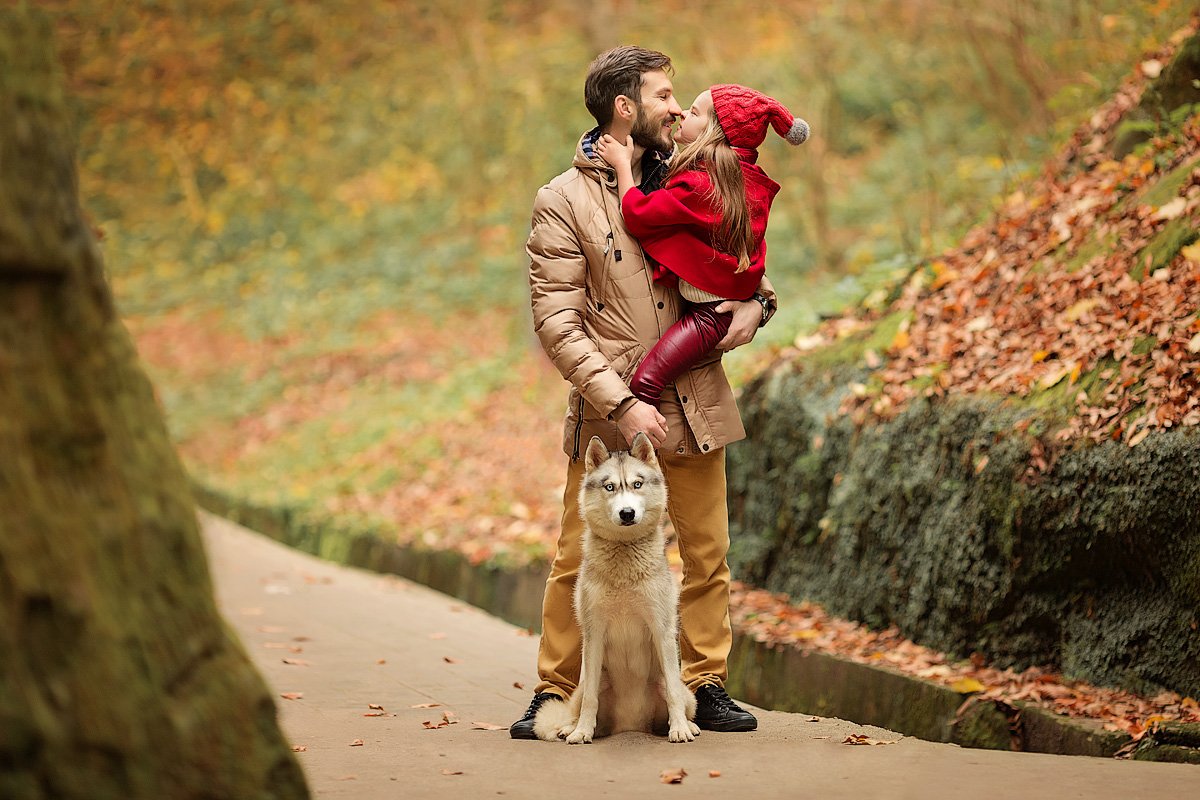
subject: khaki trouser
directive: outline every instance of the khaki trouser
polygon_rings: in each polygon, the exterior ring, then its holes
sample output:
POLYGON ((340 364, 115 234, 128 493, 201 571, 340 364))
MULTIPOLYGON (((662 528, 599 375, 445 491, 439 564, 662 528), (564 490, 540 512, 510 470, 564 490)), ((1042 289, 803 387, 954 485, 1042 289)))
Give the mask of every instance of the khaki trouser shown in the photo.
MULTIPOLYGON (((726 559, 729 544, 724 448, 704 455, 686 456, 662 453, 657 454, 667 480, 669 504, 667 509, 677 534, 684 574, 680 598, 680 648, 683 680, 692 691, 706 683, 723 684, 727 676, 727 660, 732 641, 729 613, 729 570, 726 559)), ((581 634, 574 615, 573 600, 576 578, 581 559, 583 523, 578 512, 578 494, 584 471, 583 459, 570 462, 564 496, 564 510, 558 548, 545 589, 538 663, 539 683, 535 691, 569 695, 577 685, 581 664, 581 634)))

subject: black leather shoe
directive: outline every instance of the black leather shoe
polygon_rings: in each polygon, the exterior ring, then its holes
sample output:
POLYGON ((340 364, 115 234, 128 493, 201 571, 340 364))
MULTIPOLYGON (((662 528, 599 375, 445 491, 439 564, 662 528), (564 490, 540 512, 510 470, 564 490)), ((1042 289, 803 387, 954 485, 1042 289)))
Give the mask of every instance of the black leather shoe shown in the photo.
POLYGON ((723 732, 743 732, 756 730, 757 718, 737 705, 729 696, 721 686, 713 684, 705 684, 696 689, 697 709, 694 722, 702 729, 723 732))
POLYGON ((545 702, 550 701, 564 702, 556 693, 542 692, 534 695, 529 707, 522 718, 511 725, 509 729, 510 737, 514 739, 537 739, 534 730, 534 722, 537 712, 545 702))

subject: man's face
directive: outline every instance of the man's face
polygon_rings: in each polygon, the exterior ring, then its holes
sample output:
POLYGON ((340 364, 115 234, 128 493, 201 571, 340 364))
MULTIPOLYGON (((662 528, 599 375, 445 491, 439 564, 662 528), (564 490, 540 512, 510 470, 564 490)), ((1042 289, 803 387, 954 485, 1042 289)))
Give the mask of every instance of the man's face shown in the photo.
POLYGON ((633 121, 631 133, 634 143, 644 148, 667 152, 673 148, 671 129, 673 123, 683 112, 674 96, 671 80, 663 70, 656 70, 642 74, 641 98, 637 106, 637 113, 633 121))

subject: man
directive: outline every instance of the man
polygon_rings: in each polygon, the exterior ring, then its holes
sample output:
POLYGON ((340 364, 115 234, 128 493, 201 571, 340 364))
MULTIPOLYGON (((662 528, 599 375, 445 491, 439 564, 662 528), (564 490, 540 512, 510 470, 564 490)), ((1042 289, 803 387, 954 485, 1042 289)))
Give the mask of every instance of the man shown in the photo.
POLYGON ((754 731, 757 719, 733 703, 723 688, 732 638, 729 616, 728 526, 724 446, 746 436, 720 360, 721 352, 748 342, 775 310, 774 294, 765 278, 755 299, 724 304, 735 316, 729 332, 712 354, 664 390, 658 409, 634 397, 626 382, 643 356, 680 315, 679 293, 652 280, 652 265, 623 225, 614 172, 594 153, 593 144, 605 133, 635 142, 634 179, 644 191, 658 188, 666 173, 673 124, 683 113, 672 91, 670 58, 660 53, 627 45, 603 53, 590 65, 585 84, 585 101, 598 126, 582 137, 571 168, 538 190, 528 243, 534 330, 557 369, 572 384, 564 428, 564 451, 570 457, 558 551, 547 582, 538 662, 539 682, 528 711, 509 728, 512 738, 533 738, 533 718, 543 703, 565 700, 578 684, 581 661, 581 637, 573 612, 573 592, 581 555, 582 524, 576 501, 583 473, 581 450, 594 434, 610 449, 627 449, 637 431, 644 431, 655 446, 669 486, 669 513, 677 534, 684 570, 680 604, 682 678, 698 700, 696 722, 701 728, 724 731, 754 731))

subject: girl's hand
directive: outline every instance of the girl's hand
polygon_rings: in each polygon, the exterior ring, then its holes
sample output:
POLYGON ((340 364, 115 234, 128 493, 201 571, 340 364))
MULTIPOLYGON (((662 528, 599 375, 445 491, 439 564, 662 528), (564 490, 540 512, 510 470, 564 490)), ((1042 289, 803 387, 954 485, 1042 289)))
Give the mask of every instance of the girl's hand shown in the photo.
POLYGON ((612 167, 631 166, 633 157, 634 146, 631 136, 627 136, 625 142, 621 143, 609 134, 605 134, 596 142, 595 150, 602 159, 612 167))

